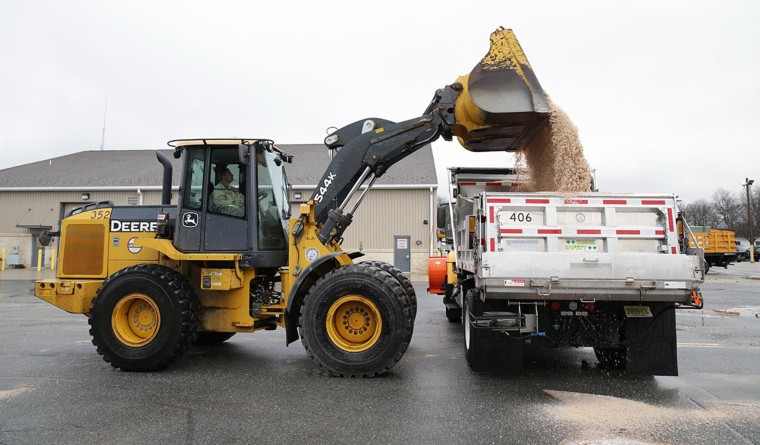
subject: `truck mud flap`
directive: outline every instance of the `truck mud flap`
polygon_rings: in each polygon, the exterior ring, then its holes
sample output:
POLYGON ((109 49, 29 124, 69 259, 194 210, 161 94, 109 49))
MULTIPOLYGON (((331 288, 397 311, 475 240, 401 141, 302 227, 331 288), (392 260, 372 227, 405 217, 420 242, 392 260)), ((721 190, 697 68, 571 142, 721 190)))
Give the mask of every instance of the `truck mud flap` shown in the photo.
POLYGON ((647 375, 678 376, 676 328, 675 312, 672 303, 649 304, 654 318, 626 318, 625 322, 626 348, 626 371, 632 374, 647 375))
POLYGON ((481 328, 473 331, 473 346, 481 356, 476 360, 470 361, 471 368, 477 372, 493 374, 509 374, 522 372, 523 368, 523 356, 524 344, 523 340, 514 339, 503 333, 496 332, 481 328))

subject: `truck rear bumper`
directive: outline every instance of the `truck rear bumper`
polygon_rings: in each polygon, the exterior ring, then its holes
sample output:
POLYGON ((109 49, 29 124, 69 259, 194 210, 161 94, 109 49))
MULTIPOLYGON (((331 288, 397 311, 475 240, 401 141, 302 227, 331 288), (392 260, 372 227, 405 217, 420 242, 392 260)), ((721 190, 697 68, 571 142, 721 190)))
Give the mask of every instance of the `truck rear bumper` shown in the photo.
POLYGON ((704 277, 700 258, 696 256, 640 253, 605 253, 579 254, 560 252, 500 252, 483 254, 483 263, 477 271, 476 285, 483 290, 487 298, 498 298, 540 300, 552 299, 563 300, 584 298, 602 301, 644 301, 685 302, 690 301, 692 291, 702 283, 704 277))
POLYGON ((693 282, 635 281, 628 283, 624 280, 580 280, 566 279, 555 282, 550 278, 544 279, 490 278, 480 280, 478 284, 487 299, 537 300, 578 300, 601 301, 650 301, 690 303, 692 290, 699 284, 693 282))

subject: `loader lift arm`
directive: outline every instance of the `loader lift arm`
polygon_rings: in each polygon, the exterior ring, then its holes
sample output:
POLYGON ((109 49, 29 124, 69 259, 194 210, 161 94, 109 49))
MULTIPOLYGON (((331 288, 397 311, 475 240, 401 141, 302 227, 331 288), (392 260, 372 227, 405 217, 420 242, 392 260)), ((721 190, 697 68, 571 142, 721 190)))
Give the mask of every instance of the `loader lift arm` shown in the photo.
POLYGON ((472 151, 515 151, 526 147, 531 138, 547 124, 549 115, 548 101, 525 55, 511 30, 499 28, 491 35, 490 50, 468 75, 459 77, 455 82, 436 92, 433 99, 421 117, 397 123, 383 119, 371 118, 354 122, 328 135, 324 142, 329 149, 337 151, 311 197, 314 208, 315 221, 320 228, 318 239, 324 245, 340 241, 343 233, 352 221, 353 214, 376 179, 382 176, 388 168, 424 146, 442 137, 449 142, 455 135, 463 147, 472 151), (346 212, 350 197, 368 180, 367 188, 351 209, 346 212))
POLYGON ((330 134, 325 140, 325 144, 328 148, 337 152, 325 172, 311 198, 315 204, 315 221, 322 226, 319 235, 319 240, 326 245, 341 238, 342 234, 352 221, 353 214, 361 201, 361 197, 348 213, 344 213, 350 198, 364 182, 369 181, 368 189, 393 165, 421 148, 443 136, 445 140, 452 141, 454 118, 454 105, 462 86, 457 82, 436 92, 434 97, 423 116, 397 123, 388 120, 376 118, 363 119, 348 125, 330 134))

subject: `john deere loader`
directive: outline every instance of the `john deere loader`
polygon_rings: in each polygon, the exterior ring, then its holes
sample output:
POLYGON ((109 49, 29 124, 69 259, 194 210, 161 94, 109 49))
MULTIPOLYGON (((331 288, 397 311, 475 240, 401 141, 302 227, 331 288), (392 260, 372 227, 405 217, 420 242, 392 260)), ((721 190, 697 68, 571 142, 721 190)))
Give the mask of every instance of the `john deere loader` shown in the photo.
POLYGON ((358 261, 362 253, 342 251, 341 240, 365 194, 388 169, 422 147, 441 137, 447 140, 457 137, 462 146, 473 151, 517 150, 547 121, 548 109, 543 92, 512 31, 500 28, 491 35, 490 51, 470 73, 437 91, 423 115, 399 123, 379 118, 362 119, 333 132, 323 142, 335 154, 308 202, 291 216, 285 166, 293 159, 266 138, 174 140, 170 143, 183 168, 178 202, 170 203, 171 162, 158 152, 164 171, 162 205, 117 206, 110 202, 97 202, 73 210, 61 221, 57 279, 36 281, 35 295, 68 312, 87 315, 93 344, 105 361, 122 370, 151 371, 162 369, 180 358, 195 343, 218 344, 239 333, 285 328, 287 345, 300 339, 309 356, 329 375, 372 377, 386 372, 401 359, 412 337, 417 298, 409 279, 390 264, 374 261, 358 261), (352 207, 347 204, 363 184, 368 184, 352 207))

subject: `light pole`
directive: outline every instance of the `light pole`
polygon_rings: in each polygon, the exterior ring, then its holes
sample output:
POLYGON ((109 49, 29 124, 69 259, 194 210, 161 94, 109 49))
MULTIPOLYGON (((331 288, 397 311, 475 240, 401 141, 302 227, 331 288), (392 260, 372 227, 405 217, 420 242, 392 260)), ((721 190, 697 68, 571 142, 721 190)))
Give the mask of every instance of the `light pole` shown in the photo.
POLYGON ((747 178, 745 178, 745 183, 742 185, 746 188, 747 198, 748 227, 750 247, 750 262, 754 264, 754 240, 752 227, 751 210, 750 187, 754 182, 754 180, 750 180, 747 178))

